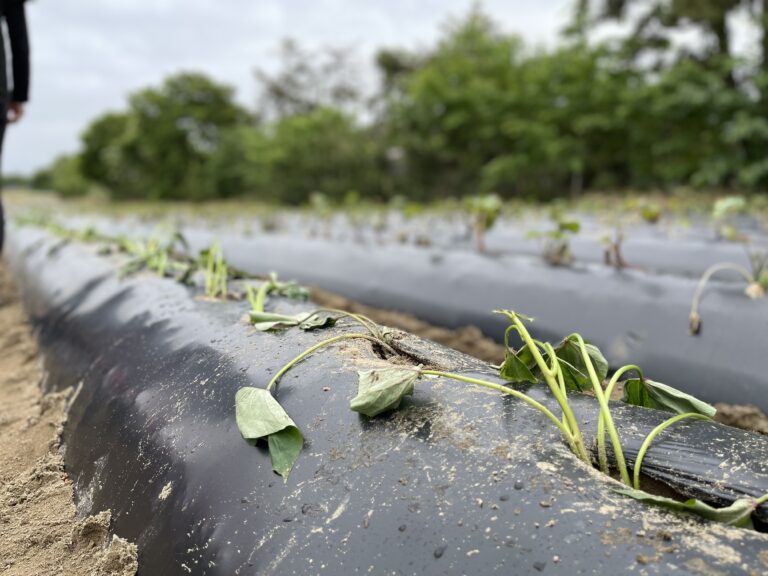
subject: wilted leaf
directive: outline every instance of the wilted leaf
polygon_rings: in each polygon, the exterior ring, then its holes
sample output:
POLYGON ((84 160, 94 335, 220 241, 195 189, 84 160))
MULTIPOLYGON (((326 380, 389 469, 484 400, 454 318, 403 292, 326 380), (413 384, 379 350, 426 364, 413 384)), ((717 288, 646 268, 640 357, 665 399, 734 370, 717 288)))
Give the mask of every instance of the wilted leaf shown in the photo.
POLYGON ((289 426, 280 431, 273 434, 269 435, 267 439, 273 470, 287 480, 288 476, 302 449, 303 445, 303 436, 297 427, 293 426, 289 426))
MULTIPOLYGON (((562 369, 565 384, 568 389, 582 391, 586 389, 592 389, 589 373, 578 342, 574 336, 570 336, 561 342, 555 349, 556 356, 561 360, 560 365, 562 369)), ((591 343, 585 343, 588 355, 592 362, 597 378, 601 382, 606 378, 608 371, 608 363, 599 349, 591 343)))
POLYGON ((266 439, 268 444, 273 470, 282 476, 287 480, 289 474, 303 446, 303 437, 298 428, 270 392, 265 389, 250 387, 245 387, 238 390, 236 394, 236 421, 241 434, 246 440, 256 441, 266 439))
POLYGON ((350 406, 352 410, 371 417, 386 411, 396 409, 404 396, 413 394, 415 382, 419 376, 416 371, 407 369, 387 368, 359 372, 358 393, 356 397, 352 399, 350 406))
POLYGON ((283 329, 297 326, 303 330, 310 330, 335 326, 336 318, 328 316, 320 316, 316 314, 309 316, 305 313, 301 313, 293 315, 287 315, 275 313, 251 311, 249 314, 250 319, 255 328, 259 330, 264 331, 283 329))
POLYGON ((693 413, 714 417, 716 409, 712 406, 698 399, 691 395, 664 384, 647 379, 643 381, 636 379, 629 379, 624 384, 623 402, 633 405, 662 410, 678 414, 693 413))
MULTIPOLYGON (((512 382, 527 382, 536 383, 539 381, 526 364, 526 362, 514 353, 507 352, 505 360, 500 369, 500 376, 505 380, 512 382)), ((526 347, 520 350, 521 352, 528 349, 526 347)))
POLYGON ((728 507, 720 508, 714 508, 696 499, 690 499, 684 502, 680 502, 669 498, 650 494, 641 490, 627 489, 622 489, 615 492, 646 503, 651 504, 671 510, 683 512, 690 512, 708 520, 743 528, 754 528, 751 515, 755 508, 754 500, 747 498, 738 499, 728 507))
POLYGON ((336 323, 336 318, 328 316, 311 315, 313 316, 307 318, 304 314, 305 319, 299 323, 299 328, 306 331, 323 328, 333 327, 336 323))

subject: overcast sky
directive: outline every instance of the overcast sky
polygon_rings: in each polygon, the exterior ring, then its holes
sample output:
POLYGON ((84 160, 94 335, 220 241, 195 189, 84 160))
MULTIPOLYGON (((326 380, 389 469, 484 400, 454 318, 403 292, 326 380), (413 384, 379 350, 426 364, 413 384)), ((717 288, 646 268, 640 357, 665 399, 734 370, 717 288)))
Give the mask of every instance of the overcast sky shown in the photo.
MULTIPOLYGON (((255 98, 254 66, 269 67, 283 38, 293 37, 308 47, 338 45, 353 48, 361 64, 368 66, 377 46, 428 46, 433 42, 447 18, 467 12, 473 0, 35 0, 28 3, 33 69, 31 99, 24 121, 8 130, 3 162, 5 173, 27 173, 46 164, 58 154, 77 150, 79 134, 91 119, 108 110, 122 108, 128 93, 160 81, 167 75, 181 70, 201 70, 236 87, 238 100, 250 106, 255 98)), ((571 0, 484 0, 482 5, 506 30, 518 32, 533 44, 551 44, 569 16, 571 0)))

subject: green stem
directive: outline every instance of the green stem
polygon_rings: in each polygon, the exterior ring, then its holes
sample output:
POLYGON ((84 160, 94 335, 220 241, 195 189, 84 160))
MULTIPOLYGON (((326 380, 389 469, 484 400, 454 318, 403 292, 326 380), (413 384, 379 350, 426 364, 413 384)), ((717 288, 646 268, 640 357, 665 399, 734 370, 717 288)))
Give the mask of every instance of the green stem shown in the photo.
POLYGON ((327 312, 339 315, 343 317, 348 317, 356 321, 368 330, 374 337, 381 338, 382 336, 377 324, 366 316, 334 308, 323 307, 315 310, 309 317, 319 312, 327 312))
POLYGON ((575 338, 579 345, 582 354, 582 358, 587 368, 594 391, 600 407, 600 411, 604 418, 612 444, 617 464, 622 481, 628 486, 632 486, 620 442, 606 398, 603 392, 601 383, 597 377, 595 370, 583 339, 579 334, 573 334, 568 338, 575 338))
POLYGON ((552 393, 563 413, 564 423, 560 423, 572 433, 574 451, 577 456, 586 463, 592 465, 576 419, 568 403, 566 395, 562 393, 557 377, 558 364, 556 355, 550 345, 546 344, 545 349, 552 359, 552 367, 547 365, 538 348, 536 343, 530 335, 524 325, 516 314, 507 311, 503 312, 512 322, 525 343, 529 348, 552 393))
POLYGON ((322 347, 344 340, 353 339, 365 339, 377 344, 383 344, 380 340, 369 335, 360 333, 352 333, 339 335, 322 341, 312 346, 304 351, 286 364, 276 373, 267 386, 266 390, 271 390, 281 377, 296 364, 322 347))
POLYGON ((687 418, 703 420, 712 420, 709 416, 697 413, 684 413, 672 417, 655 427, 645 438, 641 446, 636 459, 633 472, 634 488, 640 490, 640 475, 642 462, 645 455, 655 437, 667 428, 679 421, 687 418))
MULTIPOLYGON (((601 410, 598 417, 597 442, 599 467, 603 473, 608 474, 609 470, 605 442, 605 419, 601 410)), ((605 393, 606 399, 610 400, 615 386, 623 374, 631 370, 636 371, 640 377, 640 381, 644 381, 643 371, 637 365, 626 365, 615 372, 606 388, 605 393)))
POLYGON ((252 308, 255 312, 264 313, 264 308, 265 302, 268 291, 272 288, 273 284, 271 280, 267 280, 261 285, 256 293, 255 300, 251 302, 252 308))
POLYGON ((418 370, 421 375, 430 375, 464 382, 495 390, 512 396, 518 398, 545 415, 560 431, 571 446, 575 453, 574 436, 567 426, 556 417, 547 407, 523 393, 508 387, 495 383, 470 377, 452 373, 434 370, 418 370))
POLYGON ((762 496, 756 499, 755 502, 755 507, 757 507, 767 502, 768 502, 768 493, 767 493, 762 496))

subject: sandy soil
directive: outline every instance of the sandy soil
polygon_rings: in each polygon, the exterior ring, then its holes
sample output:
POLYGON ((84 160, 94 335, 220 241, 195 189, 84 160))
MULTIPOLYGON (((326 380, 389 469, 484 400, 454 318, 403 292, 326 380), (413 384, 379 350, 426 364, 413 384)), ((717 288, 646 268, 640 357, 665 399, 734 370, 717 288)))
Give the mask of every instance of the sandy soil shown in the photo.
POLYGON ((756 406, 752 405, 735 405, 723 403, 715 403, 717 413, 714 420, 732 426, 768 435, 768 416, 756 406))
POLYGON ((56 575, 89 576, 133 576, 137 570, 137 546, 109 534, 110 515, 108 511, 78 521, 75 516, 71 481, 67 477, 60 451, 60 435, 70 391, 42 396, 39 386, 42 376, 35 342, 18 300, 18 295, 5 270, 0 263, 0 399, 0 495, 0 574, 7 576, 56 575))

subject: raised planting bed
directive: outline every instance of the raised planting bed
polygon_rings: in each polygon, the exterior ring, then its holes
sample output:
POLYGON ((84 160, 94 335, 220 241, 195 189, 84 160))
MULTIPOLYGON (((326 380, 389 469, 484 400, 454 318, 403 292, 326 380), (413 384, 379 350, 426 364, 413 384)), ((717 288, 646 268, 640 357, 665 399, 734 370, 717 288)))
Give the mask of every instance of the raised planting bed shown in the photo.
MULTIPOLYGON (((768 412, 768 380, 765 375, 763 358, 768 327, 768 300, 751 300, 745 296, 743 286, 712 282, 701 301, 702 331, 697 337, 689 334, 689 314, 696 285, 695 280, 651 275, 635 271, 618 272, 601 266, 551 267, 533 259, 485 256, 466 252, 448 252, 407 247, 377 248, 265 235, 249 237, 230 235, 220 237, 227 258, 235 267, 252 272, 270 270, 308 284, 314 284, 372 306, 406 311, 434 324, 448 327, 477 326, 487 335, 498 338, 503 333, 504 321, 489 311, 510 306, 536 318, 531 330, 542 339, 555 341, 576 330, 601 347, 614 368, 631 361, 644 365, 657 379, 712 402, 722 401, 737 404, 754 404, 768 412)), ((194 252, 212 241, 212 234, 190 231, 187 235, 194 252)))
MULTIPOLYGON (((711 266, 724 262, 731 262, 750 269, 749 250, 763 254, 768 248, 768 240, 764 235, 750 234, 751 244, 715 238, 713 232, 691 236, 687 230, 670 230, 664 233, 649 225, 626 228, 620 251, 627 268, 657 274, 698 278, 711 266)), ((457 218, 425 217, 407 223, 391 218, 385 231, 373 231, 372 216, 355 226, 340 215, 327 222, 312 217, 302 221, 296 216, 286 217, 275 233, 277 238, 308 238, 376 248, 415 245, 428 249, 474 252, 475 248, 469 224, 457 218)), ((554 225, 547 221, 534 224, 517 220, 504 219, 499 221, 486 235, 485 244, 488 254, 495 257, 520 255, 543 260, 544 239, 530 237, 528 232, 551 230, 554 225)), ((612 228, 591 225, 582 227, 580 234, 569 235, 569 247, 576 265, 605 265, 605 237, 614 238, 612 228)), ((136 221, 130 218, 122 220, 106 220, 100 217, 67 218, 68 226, 81 229, 90 226, 113 235, 118 232, 148 234, 156 225, 136 221)), ((262 235, 259 223, 247 218, 235 223, 209 223, 204 229, 214 236, 230 234, 237 230, 243 236, 255 234, 262 235)), ((717 276, 717 280, 723 282, 743 282, 741 275, 725 273, 717 276)), ((187 228, 195 229, 195 225, 188 223, 187 228)))
MULTIPOLYGON (((475 250, 470 214, 422 215, 406 221, 393 215, 352 215, 338 215, 329 219, 285 216, 278 227, 279 232, 296 236, 308 235, 331 240, 379 245, 400 243, 422 245, 452 250, 475 250)), ((623 241, 620 245, 620 251, 627 266, 656 273, 699 277, 709 267, 719 262, 728 261, 750 266, 745 243, 725 240, 717 236, 714 223, 705 226, 691 229, 670 222, 662 225, 636 224, 622 226, 623 241)), ((551 220, 528 216, 514 219, 501 217, 486 234, 484 243, 488 252, 494 254, 542 256, 544 239, 530 236, 557 227, 551 220)), ((583 214, 575 216, 573 222, 580 224, 581 232, 568 235, 571 253, 577 262, 601 263, 605 260, 606 239, 616 239, 615 227, 583 214)), ((764 232, 755 226, 741 221, 738 229, 751 243, 751 250, 765 252, 768 248, 768 240, 764 232)), ((253 230, 252 222, 243 219, 236 229, 253 230)), ((215 231, 233 232, 231 223, 226 223, 215 231)))
MULTIPOLYGON (((45 352, 48 389, 79 386, 64 433, 66 463, 83 514, 111 508, 116 533, 139 544, 140 574, 504 574, 542 571, 567 574, 620 573, 636 569, 649 574, 696 574, 707 568, 730 574, 765 572, 768 536, 654 508, 616 493, 622 486, 576 458, 547 418, 512 396, 443 377, 422 379, 398 409, 369 419, 349 409, 358 388, 356 371, 421 366, 503 384, 489 365, 403 333, 391 334, 394 357, 366 340, 344 340, 308 357, 283 376, 274 395, 304 435, 304 444, 286 480, 272 473, 275 453, 242 440, 235 414, 236 395, 244 386, 262 389, 285 363, 321 340, 360 330, 345 322, 324 330, 263 332, 243 321, 244 301, 203 301, 198 290, 145 274, 121 279, 115 273, 117 262, 98 254, 98 246, 64 245, 39 231, 14 229, 10 239, 9 254, 45 352)), ((644 487, 661 480, 676 494, 699 497, 719 507, 768 493, 768 439, 706 421, 687 421, 667 429, 654 440, 643 461, 644 487)), ((619 404, 611 407, 627 463, 632 467, 647 433, 669 418, 667 413, 619 404)), ((597 411, 595 398, 574 394, 570 401, 588 448, 594 446, 597 411)), ((291 314, 313 310, 313 305, 269 296, 267 310, 291 314)), ((527 394, 554 410, 555 402, 544 386, 534 385, 527 394)), ((758 529, 768 520, 768 505, 749 508, 758 529)))

